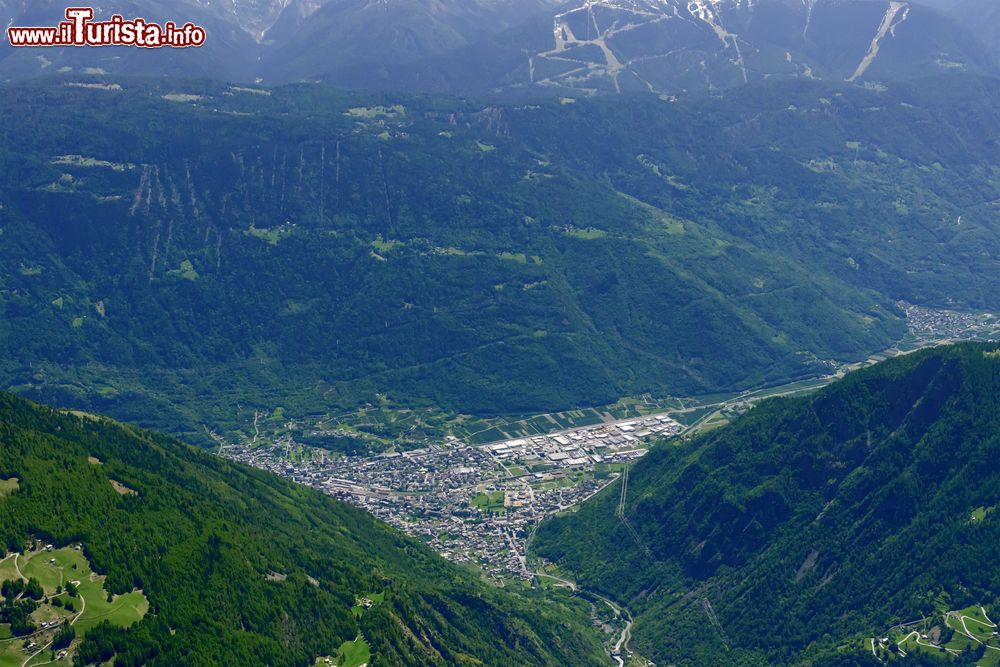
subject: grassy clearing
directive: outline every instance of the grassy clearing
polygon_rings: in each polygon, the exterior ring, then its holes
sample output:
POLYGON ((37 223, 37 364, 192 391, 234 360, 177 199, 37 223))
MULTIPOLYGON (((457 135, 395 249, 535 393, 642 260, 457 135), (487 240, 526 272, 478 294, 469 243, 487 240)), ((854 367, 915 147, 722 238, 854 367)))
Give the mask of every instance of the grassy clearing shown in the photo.
POLYGON ((370 606, 374 606, 383 603, 386 594, 382 592, 368 595, 358 600, 351 610, 352 615, 356 618, 360 618, 367 610, 370 606))
POLYGON ((691 187, 677 179, 674 175, 663 172, 659 164, 644 155, 641 154, 636 157, 641 164, 657 176, 665 180, 668 184, 677 189, 686 191, 691 189, 691 187))
POLYGON ((21 648, 23 642, 19 640, 0 642, 0 667, 19 667, 22 663, 27 655, 21 648))
POLYGON ((78 632, 85 632, 105 620, 115 626, 128 627, 141 620, 149 610, 149 603, 142 591, 135 591, 123 595, 113 596, 109 602, 103 586, 104 578, 100 577, 94 580, 81 581, 79 588, 81 596, 86 599, 86 610, 75 625, 78 632))
POLYGON ((261 240, 271 245, 277 245, 279 242, 292 233, 293 225, 285 224, 270 228, 257 228, 253 226, 243 232, 244 234, 261 240))
POLYGON ((476 494, 470 501, 470 505, 479 508, 481 511, 489 513, 499 513, 505 511, 504 502, 504 491, 496 491, 496 492, 476 494))
MULTIPOLYGON (((82 551, 69 547, 50 551, 40 550, 18 555, 17 562, 24 577, 37 579, 49 599, 58 599, 63 605, 42 604, 30 617, 40 629, 43 622, 57 624, 48 630, 42 630, 29 638, 39 646, 45 646, 54 637, 58 623, 70 620, 80 637, 100 622, 107 621, 116 626, 127 627, 141 620, 148 610, 149 603, 141 591, 109 596, 104 587, 105 578, 94 573, 82 551), (77 594, 71 597, 66 589, 71 582, 77 589, 77 594)), ((11 638, 8 626, 0 626, 0 667, 19 667, 38 647, 29 652, 25 650, 25 638, 11 638)), ((0 561, 0 580, 18 578, 13 555, 0 561)), ((57 664, 71 664, 69 660, 51 662, 51 651, 46 650, 30 660, 26 665, 57 664)))
POLYGON ((109 480, 116 493, 123 496, 129 495, 133 496, 137 496, 138 492, 117 481, 112 479, 113 480, 109 480))
POLYGON ((960 610, 948 611, 947 596, 939 594, 936 606, 937 614, 932 617, 901 628, 890 629, 884 636, 889 640, 884 646, 878 639, 866 638, 862 644, 862 651, 871 652, 873 644, 876 655, 884 661, 894 661, 899 657, 895 651, 896 644, 906 654, 916 653, 939 658, 944 665, 959 655, 968 651, 981 649, 983 644, 987 646, 984 657, 976 663, 978 667, 997 667, 1000 663, 1000 640, 992 636, 997 627, 980 606, 973 605, 960 610), (947 627, 953 634, 947 642, 938 645, 942 626, 947 627))
POLYGON ((486 254, 485 252, 474 250, 466 250, 454 247, 440 247, 434 249, 433 253, 438 255, 451 256, 474 257, 480 257, 486 254))
POLYGON ((498 256, 500 260, 506 261, 510 261, 515 262, 519 264, 527 264, 527 256, 523 253, 502 252, 498 256))
POLYGON ((720 412, 719 412, 700 424, 698 426, 693 432, 694 434, 699 435, 722 427, 730 423, 730 419, 720 412))
POLYGON ((85 610, 75 625, 79 633, 83 632, 105 619, 115 625, 128 626, 140 620, 148 609, 148 602, 142 592, 138 591, 113 597, 109 603, 104 586, 105 577, 93 573, 83 553, 71 548, 64 548, 49 552, 41 551, 29 555, 27 565, 22 564, 21 569, 25 576, 37 578, 48 595, 54 595, 57 588, 71 582, 77 582, 78 591, 85 604, 76 606, 78 612, 81 606, 85 610))
POLYGON ((396 248, 405 245, 401 241, 389 239, 384 241, 380 234, 371 244, 379 253, 386 253, 390 252, 396 248))
POLYGON ((51 651, 44 651, 43 653, 37 656, 27 663, 26 667, 39 667, 44 664, 48 667, 72 667, 72 658, 68 655, 62 659, 51 661, 51 651))
POLYGON ((371 659, 371 653, 370 646, 360 634, 355 640, 342 644, 338 651, 337 657, 331 663, 337 667, 360 667, 369 663, 371 659))
POLYGON ((120 172, 135 169, 136 165, 131 163, 118 163, 80 155, 61 155, 53 158, 52 163, 58 165, 62 165, 87 168, 108 168, 120 172))
POLYGON ((389 106, 354 107, 347 110, 347 115, 358 118, 372 119, 379 118, 397 118, 406 114, 406 107, 400 104, 389 106))
POLYGON ((162 99, 177 102, 195 102, 203 99, 203 96, 199 95, 178 93, 169 93, 162 96, 162 99))
POLYGON ((564 231, 565 235, 581 240, 594 240, 604 238, 607 236, 607 232, 603 230, 595 228, 579 229, 574 228, 564 231))
POLYGON ((199 275, 190 260, 184 259, 178 267, 178 268, 167 271, 167 275, 171 277, 175 277, 191 281, 198 281, 199 275))
POLYGON ((997 629, 994 623, 987 620, 980 607, 976 606, 971 606, 954 613, 961 617, 964 627, 974 637, 981 642, 986 642, 992 638, 994 633, 997 629))
POLYGON ((121 85, 117 83, 113 83, 109 84, 101 83, 72 82, 65 84, 68 87, 96 90, 113 91, 122 91, 123 89, 121 85))
POLYGON ((977 663, 977 667, 996 667, 1000 666, 1000 650, 987 650, 982 659, 977 663))
POLYGON ((0 480, 0 499, 15 492, 19 489, 19 478, 13 477, 5 480, 0 480))
POLYGON ((50 552, 40 551, 21 555, 18 562, 23 576, 29 579, 36 578, 48 594, 53 594, 57 588, 69 582, 89 574, 90 570, 81 553, 70 550, 76 557, 72 556, 64 550, 50 552))
POLYGON ((272 95, 270 90, 246 87, 232 86, 229 89, 233 92, 245 93, 250 94, 268 97, 272 95))
MULTIPOLYGON (((10 554, 1 560, 0 561, 0 582, 8 580, 17 580, 21 578, 18 574, 15 565, 15 554, 10 554)), ((0 626, 1 629, 5 626, 0 626)))
POLYGON ((904 640, 899 643, 900 648, 908 654, 921 653, 930 656, 938 656, 944 658, 949 654, 943 647, 928 646, 925 640, 921 639, 916 633, 912 633, 904 640))
POLYGON ((962 651, 966 650, 972 647, 974 642, 964 635, 964 630, 957 618, 949 617, 945 617, 945 625, 955 633, 952 639, 944 645, 947 648, 962 651))

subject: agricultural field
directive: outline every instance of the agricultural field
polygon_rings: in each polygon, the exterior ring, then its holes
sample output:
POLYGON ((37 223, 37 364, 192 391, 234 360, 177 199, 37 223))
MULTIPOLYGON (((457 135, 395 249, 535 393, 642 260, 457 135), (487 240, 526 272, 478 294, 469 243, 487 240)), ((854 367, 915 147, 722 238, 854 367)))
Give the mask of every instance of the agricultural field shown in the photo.
POLYGON ((19 487, 19 481, 16 477, 4 480, 0 480, 0 499, 17 491, 19 487))
POLYGON ((364 638, 359 635, 355 640, 343 643, 338 650, 337 656, 319 657, 316 662, 316 667, 365 667, 371 659, 371 653, 370 646, 364 638))
MULTIPOLYGON (((360 633, 354 640, 342 644, 339 648, 336 656, 325 656, 317 658, 315 667, 365 667, 371 659, 371 647, 360 633)), ((358 619, 370 608, 383 602, 386 594, 382 593, 371 594, 359 599, 351 610, 353 616, 358 619)))
POLYGON ((982 653, 976 662, 977 667, 995 667, 1000 664, 1000 628, 981 605, 972 605, 958 610, 949 610, 944 605, 934 616, 911 623, 895 626, 879 637, 865 639, 863 648, 883 662, 896 662, 914 654, 940 657, 945 662, 972 653, 982 653))
POLYGON ((360 634, 355 640, 342 644, 338 652, 338 656, 334 664, 338 667, 362 667, 370 661, 371 657, 370 646, 360 634))
POLYGON ((36 542, 33 549, 22 554, 10 554, 0 562, 0 581, 38 581, 45 595, 29 617, 37 630, 14 638, 9 624, 0 624, 0 667, 30 667, 43 664, 69 664, 75 650, 88 630, 105 620, 116 626, 127 627, 141 620, 150 606, 141 590, 122 595, 110 595, 104 588, 105 578, 93 572, 80 546, 53 549, 36 542), (63 624, 69 624, 75 630, 75 638, 69 646, 54 652, 50 648, 63 624), (62 654, 66 659, 56 659, 62 654))
MULTIPOLYGON (((9 554, 0 561, 0 582, 19 579, 21 578, 16 567, 15 558, 15 554, 9 554)), ((0 624, 0 631, 4 627, 0 624)))

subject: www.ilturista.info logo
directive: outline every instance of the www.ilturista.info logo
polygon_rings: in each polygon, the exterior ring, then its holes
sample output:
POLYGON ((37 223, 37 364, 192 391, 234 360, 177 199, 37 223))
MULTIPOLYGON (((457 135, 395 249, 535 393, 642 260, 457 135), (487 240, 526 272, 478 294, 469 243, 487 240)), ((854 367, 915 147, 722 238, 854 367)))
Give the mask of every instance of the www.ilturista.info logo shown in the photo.
POLYGON ((204 28, 189 22, 180 27, 173 21, 161 25, 138 18, 126 20, 120 15, 113 15, 109 21, 93 22, 94 12, 92 8, 73 7, 65 9, 66 20, 53 27, 9 27, 7 31, 9 42, 13 47, 120 46, 132 46, 144 48, 176 48, 199 47, 204 44, 207 36, 204 28))

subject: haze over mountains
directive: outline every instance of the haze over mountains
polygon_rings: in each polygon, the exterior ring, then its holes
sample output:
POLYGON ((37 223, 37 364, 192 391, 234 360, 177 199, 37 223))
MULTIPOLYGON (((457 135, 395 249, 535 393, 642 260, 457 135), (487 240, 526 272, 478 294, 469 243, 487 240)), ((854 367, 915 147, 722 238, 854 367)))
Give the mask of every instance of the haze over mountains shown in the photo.
MULTIPOLYGON (((1000 7, 996 0, 128 0, 100 3, 98 14, 203 24, 210 38, 201 50, 0 48, 0 571, 6 592, 0 600, 0 667, 70 666, 49 651, 77 611, 63 605, 63 551, 104 578, 97 601, 132 595, 138 616, 77 624, 68 646, 73 664, 188 665, 588 667, 610 663, 700 665, 909 665, 958 655, 963 666, 1000 647, 989 613, 1000 608, 997 457, 1000 427, 1000 350, 995 342, 922 351, 833 381, 875 356, 1000 332, 1000 7), (41 595, 26 600, 18 563, 50 568, 41 595), (222 457, 239 459, 374 511, 389 526, 338 501, 222 457), (983 616, 975 634, 954 626, 956 609, 983 616)), ((0 0, 4 25, 55 25, 65 0, 0 0)))
MULTIPOLYGON (((991 73, 997 70, 998 11, 989 0, 967 0, 928 7, 919 3, 878 0, 615 0, 556 2, 549 0, 359 0, 236 2, 131 0, 113 5, 114 11, 160 21, 195 21, 209 28, 210 42, 197 53, 138 54, 119 50, 58 50, 18 52, 6 45, 0 51, 0 77, 15 78, 53 74, 63 70, 138 74, 185 74, 273 84, 317 80, 345 87, 419 90, 471 94, 503 92, 532 95, 563 92, 598 93, 645 91, 674 94, 682 91, 725 88, 770 78, 812 78, 859 81, 899 80, 940 72, 991 73)), ((7 25, 51 25, 61 17, 64 2, 0 2, 0 14, 7 25)))
POLYGON ((888 347, 906 331, 897 302, 1000 309, 996 246, 998 90, 985 81, 957 78, 927 89, 899 84, 884 90, 818 82, 782 82, 709 100, 673 103, 650 95, 622 107, 615 97, 565 104, 482 106, 455 100, 393 95, 390 102, 305 85, 272 91, 205 83, 139 82, 97 89, 47 83, 8 88, 0 108, 9 125, 0 152, 3 383, 37 399, 105 412, 206 442, 206 430, 245 419, 241 406, 285 406, 293 416, 387 402, 486 416, 606 404, 639 392, 695 394, 813 374, 888 347), (975 111, 952 115, 953 103, 975 111))

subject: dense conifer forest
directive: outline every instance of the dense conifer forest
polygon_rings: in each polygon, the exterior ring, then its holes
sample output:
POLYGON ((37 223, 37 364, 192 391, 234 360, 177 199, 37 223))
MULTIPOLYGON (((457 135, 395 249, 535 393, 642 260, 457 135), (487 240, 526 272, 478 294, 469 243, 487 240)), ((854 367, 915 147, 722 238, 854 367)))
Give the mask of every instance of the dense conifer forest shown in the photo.
MULTIPOLYGON (((55 411, 3 393, 0 397, 0 480, 18 479, 17 489, 0 497, 0 542, 8 553, 24 552, 27 544, 36 540, 58 547, 78 544, 112 596, 140 590, 150 605, 143 619, 127 629, 98 624, 83 635, 78 654, 86 664, 115 657, 115 665, 213 665, 226 664, 313 665, 318 656, 337 655, 338 647, 361 636, 371 649, 371 665, 603 665, 607 656, 591 630, 587 604, 567 596, 493 588, 362 512, 311 490, 195 450, 174 440, 86 414, 55 411), (379 600, 363 612, 358 600, 379 600)), ((1 611, 0 623, 26 619, 1 611)), ((6 591, 30 604, 32 583, 28 595, 6 591)))
POLYGON ((663 443, 634 467, 620 520, 620 487, 613 487, 572 513, 542 525, 534 545, 539 554, 558 563, 572 577, 629 605, 637 615, 635 640, 659 664, 799 664, 814 660, 833 665, 873 650, 861 642, 896 624, 963 608, 995 608, 1000 601, 997 506, 1000 499, 997 459, 1000 454, 1000 353, 995 345, 969 344, 915 353, 851 375, 810 397, 770 400, 731 425, 689 441, 663 443))

